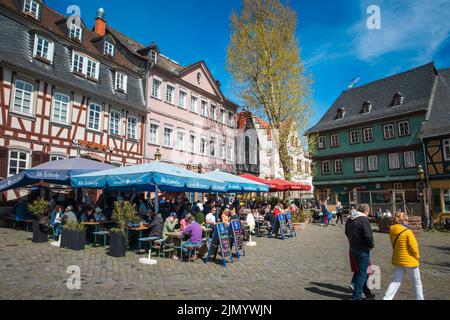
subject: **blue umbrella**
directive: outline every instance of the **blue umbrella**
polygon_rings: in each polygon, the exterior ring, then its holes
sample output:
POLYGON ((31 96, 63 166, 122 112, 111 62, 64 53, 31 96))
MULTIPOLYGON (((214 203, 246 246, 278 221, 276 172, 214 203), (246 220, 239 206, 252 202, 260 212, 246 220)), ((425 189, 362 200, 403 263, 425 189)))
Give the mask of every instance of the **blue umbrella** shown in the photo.
POLYGON ((225 172, 221 171, 217 169, 217 170, 202 174, 203 176, 223 181, 227 184, 227 192, 269 192, 269 186, 265 184, 260 183, 225 172))
POLYGON ((114 166, 96 161, 80 158, 71 158, 62 160, 46 162, 33 168, 27 169, 12 177, 0 181, 0 191, 5 191, 11 189, 32 185, 43 181, 51 184, 66 185, 70 185, 70 176, 113 168, 116 168, 114 166))

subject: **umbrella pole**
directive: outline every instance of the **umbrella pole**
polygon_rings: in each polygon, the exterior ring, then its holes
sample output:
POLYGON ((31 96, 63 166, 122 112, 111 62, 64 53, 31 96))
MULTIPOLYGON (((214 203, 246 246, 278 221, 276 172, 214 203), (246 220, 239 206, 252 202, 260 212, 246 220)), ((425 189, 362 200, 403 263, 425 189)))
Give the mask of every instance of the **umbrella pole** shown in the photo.
POLYGON ((219 212, 218 214, 219 208, 219 194, 217 191, 216 196, 216 222, 218 222, 219 216, 219 212))
POLYGON ((159 209, 159 202, 158 198, 159 190, 158 185, 155 185, 155 203, 154 208, 155 206, 155 212, 158 213, 159 209))

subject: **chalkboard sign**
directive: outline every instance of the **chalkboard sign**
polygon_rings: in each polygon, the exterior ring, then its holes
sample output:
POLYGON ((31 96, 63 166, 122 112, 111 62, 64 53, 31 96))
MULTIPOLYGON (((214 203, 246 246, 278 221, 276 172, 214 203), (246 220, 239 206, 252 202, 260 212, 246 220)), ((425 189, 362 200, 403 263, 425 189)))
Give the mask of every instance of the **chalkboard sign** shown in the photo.
POLYGON ((210 244, 206 258, 204 259, 205 265, 211 256, 214 256, 215 260, 219 250, 222 258, 222 265, 226 267, 226 256, 230 256, 232 263, 234 258, 231 256, 231 251, 229 243, 229 238, 228 231, 224 223, 219 223, 215 226, 214 230, 211 243, 210 244))
POLYGON ((234 246, 236 250, 236 255, 239 260, 240 255, 239 251, 243 251, 242 252, 245 257, 245 252, 243 248, 243 239, 242 235, 241 224, 239 220, 235 219, 230 221, 229 228, 229 234, 232 242, 232 246, 234 246))
POLYGON ((292 238, 293 237, 296 237, 296 234, 294 226, 292 220, 292 216, 290 212, 288 212, 285 214, 286 218, 287 224, 291 233, 292 238))
POLYGON ((276 237, 281 236, 281 237, 284 241, 285 237, 287 237, 291 236, 291 233, 289 229, 288 228, 286 219, 285 215, 280 213, 280 214, 277 215, 277 218, 275 222, 274 231, 276 237))

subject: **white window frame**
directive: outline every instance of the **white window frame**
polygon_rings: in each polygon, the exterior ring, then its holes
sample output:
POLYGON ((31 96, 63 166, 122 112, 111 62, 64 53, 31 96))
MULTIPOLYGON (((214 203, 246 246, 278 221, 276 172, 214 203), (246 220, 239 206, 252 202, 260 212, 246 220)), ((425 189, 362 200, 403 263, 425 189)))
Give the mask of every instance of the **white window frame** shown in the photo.
POLYGON ((200 146, 199 150, 200 154, 205 155, 207 154, 207 138, 205 137, 201 137, 200 142, 200 146))
POLYGON ((20 79, 16 79, 14 83, 14 92, 12 104, 12 109, 11 109, 13 112, 25 115, 34 115, 35 88, 35 85, 27 81, 22 80, 20 79), (25 97, 26 94, 29 94, 29 112, 24 112, 24 103, 27 99, 25 97), (17 95, 20 94, 20 106, 17 110, 16 106, 16 103, 17 95), (31 86, 31 91, 26 91, 25 88, 27 86, 31 86), (23 85, 23 89, 19 89, 18 87, 18 83, 20 83, 23 85))
POLYGON ((412 168, 416 168, 416 158, 415 151, 404 151, 403 154, 404 168, 408 168, 408 169, 412 168))
POLYGON ((72 56, 71 71, 74 72, 82 74, 83 76, 88 78, 97 80, 99 79, 99 75, 100 63, 97 61, 77 51, 73 51, 72 56), (76 56, 80 58, 80 60, 77 59, 77 66, 75 66, 75 58, 76 56), (81 63, 81 67, 80 69, 80 65, 81 63))
POLYGON ((355 157, 354 160, 354 171, 357 173, 364 172, 365 170, 364 157, 355 157))
POLYGON ((178 106, 181 108, 185 109, 188 107, 186 106, 187 98, 188 94, 186 90, 180 89, 179 88, 179 93, 178 106))
POLYGON ((157 78, 153 78, 152 81, 152 97, 159 99, 161 99, 161 92, 162 84, 162 80, 157 78), (156 91, 155 88, 156 89, 155 83, 157 83, 159 84, 156 91), (156 96, 155 94, 155 90, 156 92, 156 96))
POLYGON ((134 116, 128 116, 127 121, 127 139, 136 140, 138 139, 138 118, 134 116), (134 129, 133 127, 134 125, 134 129))
POLYGON ((156 64, 158 59, 158 55, 156 51, 154 50, 150 50, 150 58, 151 62, 156 64))
POLYGON ((67 156, 63 155, 55 154, 51 154, 50 156, 50 160, 51 162, 54 161, 64 160, 67 159, 67 156))
POLYGON ((374 140, 373 128, 371 127, 367 128, 364 128, 363 131, 363 139, 365 143, 371 142, 375 141, 374 140))
POLYGON ((209 140, 210 145, 209 156, 214 158, 217 157, 216 148, 216 141, 215 137, 211 137, 209 140))
POLYGON ((396 170, 401 168, 400 160, 400 156, 399 153, 389 153, 388 156, 388 166, 389 170, 396 170), (393 165, 396 164, 398 165, 393 165), (394 162, 395 160, 395 164, 394 162))
POLYGON ((69 30, 69 37, 72 39, 76 39, 80 41, 80 42, 82 41, 82 37, 83 29, 79 26, 78 26, 74 23, 72 23, 69 30))
POLYGON ((29 151, 25 151, 20 149, 9 149, 8 156, 8 160, 7 177, 10 177, 15 175, 19 173, 24 170, 28 169, 30 166, 30 157, 31 153, 29 151), (14 173, 10 173, 11 167, 11 160, 16 160, 15 166, 12 166, 16 169, 14 173), (12 159, 12 154, 13 152, 17 152, 17 158, 12 159), (25 155, 25 161, 24 159, 20 159, 20 153, 26 154, 25 155), (25 164, 25 168, 24 166, 21 171, 20 169, 20 164, 24 164, 23 163, 25 164))
POLYGON ((53 64, 54 46, 54 42, 45 37, 38 34, 35 34, 34 44, 33 51, 33 56, 35 57, 44 59, 53 64), (46 45, 43 43, 40 44, 40 41, 48 43, 46 45), (39 47, 41 48, 39 51, 39 47), (46 46, 46 51, 45 49, 46 46))
POLYGON ((331 148, 332 147, 338 147, 340 146, 339 135, 337 134, 332 134, 330 137, 331 148))
MULTIPOLYGON (((343 174, 343 160, 341 159, 336 159, 334 162, 335 175, 336 174, 343 174), (337 169, 340 168, 340 170, 337 169), (339 167, 338 165, 339 163, 339 167)), ((309 166, 305 165, 305 169, 309 166)), ((307 173, 306 170, 305 173, 307 173)))
POLYGON ((370 155, 372 156, 368 156, 368 170, 369 172, 378 171, 378 156, 376 155, 370 155))
POLYGON ((163 144, 164 147, 171 148, 173 147, 173 128, 171 127, 166 127, 168 126, 164 127, 163 144), (166 143, 166 130, 170 130, 169 140, 169 144, 166 143))
POLYGON ((92 102, 90 103, 89 103, 87 115, 87 128, 90 130, 101 132, 102 131, 103 115, 103 107, 99 104, 92 102), (91 116, 91 111, 95 112, 94 113, 93 123, 91 124, 95 124, 95 115, 98 115, 98 127, 97 129, 91 126, 90 118, 91 116), (96 110, 97 109, 92 110, 91 108, 92 106, 95 107, 99 107, 100 109, 100 111, 96 110))
POLYGON ((228 117, 227 122, 228 120, 228 125, 231 127, 233 127, 234 123, 234 115, 233 113, 229 111, 228 113, 228 117))
POLYGON ((383 125, 383 135, 385 140, 394 139, 395 137, 395 128, 394 124, 390 123, 391 124, 387 124, 383 125), (389 133, 389 135, 386 134, 389 133))
POLYGON ((322 175, 330 175, 331 171, 330 173, 330 162, 329 160, 325 160, 321 162, 322 175), (326 169, 328 170, 325 170, 326 169))
POLYGON ((38 19, 40 11, 40 5, 37 1, 31 0, 24 0, 23 2, 23 6, 22 11, 33 16, 37 19, 38 19))
POLYGON ((207 101, 203 99, 201 99, 201 115, 205 117, 208 117, 208 101, 207 101))
POLYGON ((359 129, 357 130, 351 130, 349 134, 350 138, 350 144, 359 144, 360 142, 360 134, 359 129), (355 134, 356 132, 356 136, 355 134))
POLYGON ((229 143, 227 145, 226 156, 228 161, 231 162, 233 161, 233 144, 229 143))
POLYGON ((410 125, 409 121, 405 120, 407 121, 402 121, 398 123, 398 136, 401 137, 409 136, 411 134, 410 125), (403 133, 402 135, 402 127, 404 131, 405 128, 407 132, 408 133, 403 133), (403 125, 407 125, 405 127, 401 126, 403 125))
POLYGON ((193 154, 197 153, 196 152, 196 136, 195 134, 191 132, 189 136, 189 152, 193 154), (194 138, 193 140, 192 142, 192 138, 194 138))
POLYGON ((221 124, 226 124, 226 111, 222 108, 220 108, 219 111, 219 120, 221 124))
POLYGON ((190 109, 191 112, 196 113, 197 113, 198 105, 198 97, 194 95, 191 94, 190 109))
POLYGON ((450 161, 450 139, 444 139, 443 142, 443 148, 444 160, 446 161, 450 161))
POLYGON ((127 82, 128 78, 127 74, 124 73, 119 71, 116 71, 115 74, 115 89, 116 91, 120 91, 126 93, 127 93, 127 82))
POLYGON ((110 42, 106 40, 104 42, 104 49, 103 47, 104 54, 109 56, 114 57, 115 45, 110 42))
POLYGON ((223 142, 219 144, 219 158, 225 160, 226 160, 226 144, 223 142))
POLYGON ((150 129, 150 138, 149 142, 154 145, 159 145, 159 131, 160 127, 159 123, 154 122, 150 122, 149 131, 150 129), (154 130, 155 129, 153 132, 152 128, 152 126, 154 130), (152 138, 154 137, 155 139, 152 138))
POLYGON ((114 135, 119 136, 121 135, 121 130, 122 116, 121 112, 115 110, 111 110, 110 112, 109 131, 110 135, 114 135), (113 123, 113 119, 118 121, 116 125, 116 123, 113 123), (112 116, 114 115, 118 115, 118 119, 112 116), (113 133, 113 129, 117 129, 117 131, 113 133))
POLYGON ((326 137, 324 136, 320 136, 318 139, 318 149, 325 149, 326 147, 326 137))
POLYGON ((175 85, 168 83, 166 85, 166 91, 165 102, 169 103, 170 104, 174 104, 175 94, 175 85), (169 88, 171 88, 172 89, 170 97, 170 101, 169 98, 169 88))
POLYGON ((99 76, 98 74, 99 66, 99 62, 90 58, 86 57, 85 60, 86 60, 85 67, 86 65, 86 70, 85 74, 87 78, 92 79, 98 80, 99 76))
POLYGON ((68 95, 63 93, 57 92, 55 92, 53 96, 52 115, 52 122, 55 122, 64 124, 68 124, 70 120, 70 111, 71 97, 68 95), (65 105, 66 109, 66 121, 62 121, 62 109, 65 105), (57 96, 59 96, 62 98, 66 98, 68 102, 60 101, 62 100, 57 100, 57 96), (59 116, 57 115, 56 110, 57 104, 59 104, 59 116))
POLYGON ((216 121, 217 119, 217 109, 218 109, 217 105, 213 104, 211 104, 211 119, 216 121))
POLYGON ((184 130, 179 130, 178 128, 177 132, 177 136, 176 149, 180 151, 185 151, 185 141, 186 143, 185 137, 186 135, 184 130), (180 142, 180 141, 182 141, 181 145, 180 142), (179 138, 182 137, 182 139, 179 138))

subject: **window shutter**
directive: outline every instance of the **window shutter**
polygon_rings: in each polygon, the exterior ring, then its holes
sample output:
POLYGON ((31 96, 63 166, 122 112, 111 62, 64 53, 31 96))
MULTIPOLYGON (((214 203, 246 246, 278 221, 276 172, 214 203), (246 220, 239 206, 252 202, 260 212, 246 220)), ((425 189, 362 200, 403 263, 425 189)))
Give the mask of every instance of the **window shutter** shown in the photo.
POLYGON ((123 84, 123 88, 125 92, 126 94, 127 92, 127 82, 128 76, 126 75, 124 75, 123 84))
POLYGON ((36 56, 37 52, 38 36, 39 35, 35 34, 34 39, 33 54, 33 56, 36 56))
POLYGON ((8 171, 7 173, 8 167, 8 149, 5 147, 0 147, 0 178, 4 179, 5 178, 8 176, 8 171))
POLYGON ((55 43, 53 42, 49 42, 48 55, 50 62, 53 64, 54 51, 55 43))
POLYGON ((32 167, 34 167, 46 162, 50 161, 50 155, 43 152, 34 151, 33 153, 32 151, 32 167))

